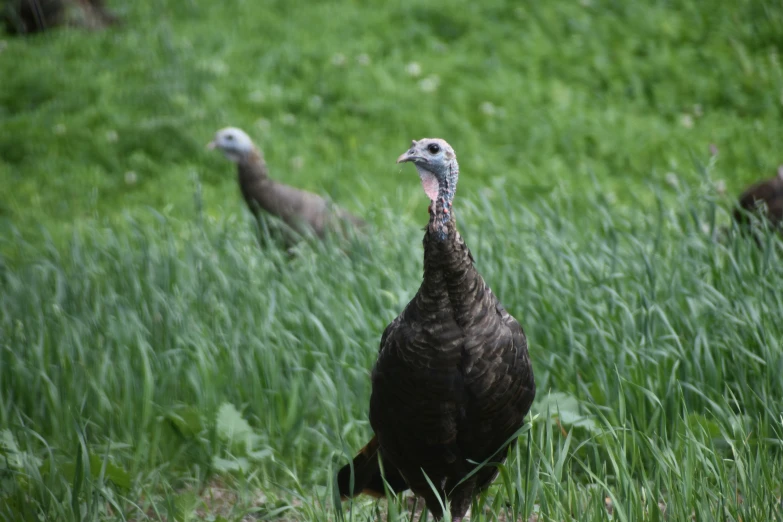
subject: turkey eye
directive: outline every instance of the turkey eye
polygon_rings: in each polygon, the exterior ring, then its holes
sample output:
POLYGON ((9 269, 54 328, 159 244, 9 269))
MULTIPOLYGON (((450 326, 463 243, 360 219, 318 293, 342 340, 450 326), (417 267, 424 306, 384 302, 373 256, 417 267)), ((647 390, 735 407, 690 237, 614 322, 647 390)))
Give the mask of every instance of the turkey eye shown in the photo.
POLYGON ((439 145, 432 143, 434 144, 431 144, 427 147, 428 151, 432 154, 437 154, 440 150, 440 149, 439 145))
POLYGON ((233 135, 229 135, 225 138, 229 141, 233 141, 234 137, 233 135))

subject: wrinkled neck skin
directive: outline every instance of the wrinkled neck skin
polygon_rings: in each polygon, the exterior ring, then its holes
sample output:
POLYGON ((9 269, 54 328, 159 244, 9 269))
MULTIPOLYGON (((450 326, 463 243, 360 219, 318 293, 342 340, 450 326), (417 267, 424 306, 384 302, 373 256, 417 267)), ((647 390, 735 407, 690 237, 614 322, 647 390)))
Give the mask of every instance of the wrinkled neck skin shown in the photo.
POLYGON ((430 218, 423 241, 424 247, 424 264, 425 280, 440 288, 438 292, 447 291, 452 282, 458 282, 464 278, 468 271, 473 270, 473 263, 468 249, 457 230, 452 206, 458 178, 458 167, 455 160, 450 169, 449 174, 438 182, 437 198, 433 200, 430 210, 430 218))
POLYGON ((452 205, 456 190, 459 173, 458 163, 454 160, 448 165, 448 172, 444 175, 439 177, 424 168, 416 166, 424 189, 431 201, 430 210, 430 218, 427 228, 428 236, 432 236, 436 241, 443 242, 448 239, 450 231, 455 231, 455 222, 453 218, 452 205))

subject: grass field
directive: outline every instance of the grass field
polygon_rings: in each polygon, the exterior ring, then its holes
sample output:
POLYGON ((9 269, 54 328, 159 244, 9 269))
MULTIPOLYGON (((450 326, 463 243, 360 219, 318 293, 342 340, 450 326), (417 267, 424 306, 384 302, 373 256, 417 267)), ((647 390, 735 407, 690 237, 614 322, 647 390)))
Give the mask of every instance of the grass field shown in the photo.
POLYGON ((455 203, 461 229, 486 280, 527 331, 538 389, 530 423, 492 489, 473 506, 471 520, 702 520, 783 521, 783 241, 768 234, 762 247, 725 231, 732 198, 749 181, 773 175, 783 140, 783 6, 771 2, 554 0, 546 3, 476 2, 122 2, 109 3, 126 24, 102 33, 62 29, 27 38, 2 37, 0 57, 0 520, 311 520, 411 518, 406 499, 335 504, 331 475, 368 439, 369 376, 381 333, 415 293, 421 278, 421 237, 427 203, 413 170, 393 164, 414 137, 437 136, 450 140, 460 158, 461 180, 455 203), (274 176, 327 195, 372 222, 371 234, 346 244, 301 244, 295 257, 268 243, 259 249, 256 229, 241 204, 232 166, 203 146, 225 124, 246 128, 264 150, 274 176))

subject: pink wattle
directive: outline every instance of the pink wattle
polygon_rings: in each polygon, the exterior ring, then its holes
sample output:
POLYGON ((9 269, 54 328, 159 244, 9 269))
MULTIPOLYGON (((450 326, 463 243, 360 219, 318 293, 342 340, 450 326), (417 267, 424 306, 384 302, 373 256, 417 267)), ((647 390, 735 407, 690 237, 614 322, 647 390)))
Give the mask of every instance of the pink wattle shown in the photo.
POLYGON ((425 192, 432 202, 434 202, 438 199, 439 187, 438 181, 434 174, 426 170, 422 169, 417 169, 419 175, 421 180, 422 186, 425 192))

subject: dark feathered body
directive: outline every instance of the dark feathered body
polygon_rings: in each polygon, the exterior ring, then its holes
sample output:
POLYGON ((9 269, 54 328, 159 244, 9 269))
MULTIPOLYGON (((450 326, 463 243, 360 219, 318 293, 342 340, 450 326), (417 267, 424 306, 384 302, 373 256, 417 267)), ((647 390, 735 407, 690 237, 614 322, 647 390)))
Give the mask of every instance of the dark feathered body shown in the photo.
POLYGON ((10 0, 7 4, 3 15, 8 32, 22 34, 42 31, 66 23, 76 26, 96 29, 119 22, 116 16, 106 9, 103 0, 10 0))
POLYGON ((735 210, 734 215, 735 220, 740 224, 745 225, 749 222, 747 213, 759 213, 762 206, 766 207, 765 217, 769 220, 771 225, 778 227, 783 223, 783 172, 779 171, 778 175, 773 178, 755 184, 748 188, 739 198, 739 208, 735 210))
POLYGON ((378 459, 380 446, 376 435, 358 454, 350 464, 345 466, 338 472, 337 481, 339 490, 344 498, 361 494, 365 494, 376 497, 385 496, 384 479, 395 494, 408 489, 407 484, 395 467, 384 461, 384 470, 385 474, 382 478, 378 459), (355 481, 351 484, 352 475, 355 481))
MULTIPOLYGON (((401 475, 415 493, 425 498, 428 507, 438 518, 443 513, 422 472, 422 467, 442 498, 450 497, 452 517, 464 516, 474 493, 489 486, 496 475, 495 467, 484 468, 460 486, 456 485, 475 467, 471 462, 481 462, 489 458, 494 462, 505 461, 507 446, 503 444, 522 426, 535 395, 535 385, 524 332, 518 322, 507 313, 474 267, 473 258, 451 219, 445 226, 446 238, 441 240, 433 227, 434 215, 424 239, 424 278, 419 291, 397 319, 388 326, 382 336, 379 355, 372 374, 372 394, 370 404, 370 422, 376 434, 387 477, 401 475)), ((340 488, 345 497, 369 489, 369 485, 378 481, 378 464, 373 468, 362 469, 366 474, 356 473, 357 488, 353 492, 340 488)))
POLYGON ((238 163, 238 180, 242 194, 250 210, 258 217, 261 210, 279 218, 290 227, 301 232, 309 229, 319 237, 323 237, 328 230, 337 231, 345 221, 357 227, 365 226, 364 221, 337 207, 331 205, 321 196, 280 183, 269 177, 266 164, 258 151, 254 151, 238 163))
POLYGON ((6 4, 3 14, 6 27, 9 33, 16 33, 21 34, 37 32, 61 24, 64 18, 65 6, 63 0, 12 0, 6 4))

